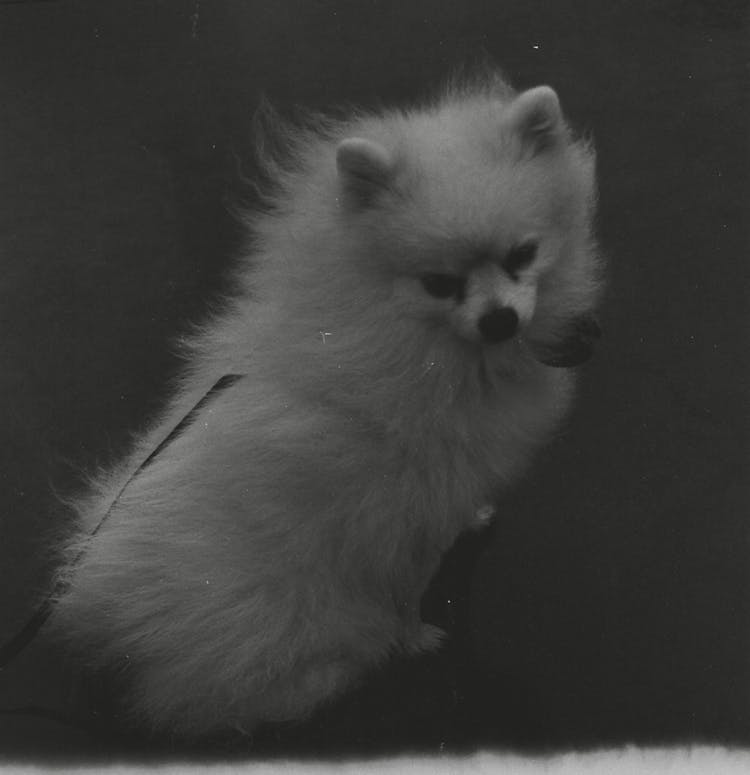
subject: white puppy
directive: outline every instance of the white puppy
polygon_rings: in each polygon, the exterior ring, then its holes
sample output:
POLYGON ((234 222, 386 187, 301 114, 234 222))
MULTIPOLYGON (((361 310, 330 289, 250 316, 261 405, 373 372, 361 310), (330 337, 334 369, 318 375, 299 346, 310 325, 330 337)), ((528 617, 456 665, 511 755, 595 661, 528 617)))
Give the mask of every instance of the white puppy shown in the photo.
POLYGON ((518 475, 570 406, 574 365, 588 357, 596 328, 589 315, 598 297, 598 259, 590 228, 595 196, 593 149, 571 135, 553 90, 542 86, 517 95, 494 73, 450 87, 427 107, 370 114, 286 132, 290 148, 286 158, 264 160, 275 185, 266 210, 247 216, 252 237, 236 296, 195 341, 181 392, 120 468, 96 478, 91 494, 77 502, 79 520, 53 622, 90 665, 121 669, 129 692, 124 701, 138 724, 191 737, 230 727, 251 729, 258 721, 301 718, 397 650, 418 651, 438 646, 440 631, 419 621, 419 599, 445 551, 463 529, 488 520, 495 493, 518 475), (219 377, 230 372, 246 375, 206 402, 186 427, 131 480, 133 473, 219 377), (94 535, 90 534, 114 501, 114 507, 94 535))

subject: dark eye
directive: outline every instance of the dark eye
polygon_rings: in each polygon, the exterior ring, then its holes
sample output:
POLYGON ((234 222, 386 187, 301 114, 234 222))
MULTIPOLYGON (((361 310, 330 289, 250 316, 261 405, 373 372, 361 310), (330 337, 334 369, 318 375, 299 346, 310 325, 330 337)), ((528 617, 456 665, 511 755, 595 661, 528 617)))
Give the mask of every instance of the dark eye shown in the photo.
POLYGON ((427 293, 436 298, 447 298, 454 297, 459 301, 463 299, 465 292, 466 282, 466 278, 458 275, 438 273, 423 274, 420 279, 423 286, 427 293))
POLYGON ((511 277, 515 277, 519 271, 525 268, 534 260, 537 250, 537 243, 533 242, 525 242, 510 249, 503 262, 503 268, 511 277))

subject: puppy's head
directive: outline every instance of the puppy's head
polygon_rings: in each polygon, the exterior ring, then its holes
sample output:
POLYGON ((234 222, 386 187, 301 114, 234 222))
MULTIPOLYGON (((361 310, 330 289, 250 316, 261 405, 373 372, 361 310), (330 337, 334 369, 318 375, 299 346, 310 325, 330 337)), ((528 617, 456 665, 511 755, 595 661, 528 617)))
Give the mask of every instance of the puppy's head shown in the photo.
POLYGON ((589 144, 574 139, 563 119, 556 93, 548 87, 539 87, 514 96, 485 90, 454 92, 431 110, 391 116, 388 121, 361 127, 369 136, 344 138, 337 147, 337 168, 346 218, 355 221, 383 281, 392 285, 397 314, 427 327, 438 337, 450 337, 464 342, 468 353, 479 351, 498 365, 520 357, 555 367, 573 367, 587 359, 600 332, 592 314, 599 290, 597 255, 590 229, 595 198, 594 155, 589 144))

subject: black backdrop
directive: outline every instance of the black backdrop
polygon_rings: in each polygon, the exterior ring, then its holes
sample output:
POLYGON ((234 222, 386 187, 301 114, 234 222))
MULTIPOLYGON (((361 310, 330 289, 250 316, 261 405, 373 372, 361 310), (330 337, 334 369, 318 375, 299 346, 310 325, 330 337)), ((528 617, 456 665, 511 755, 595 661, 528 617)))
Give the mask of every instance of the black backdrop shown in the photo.
MULTIPOLYGON (((67 518, 54 499, 77 482, 77 470, 114 458, 129 435, 159 406, 177 363, 168 343, 219 294, 237 235, 227 208, 246 173, 252 115, 262 93, 281 108, 409 99, 482 49, 499 63, 519 88, 548 82, 558 90, 574 123, 597 138, 601 192, 599 235, 611 258, 610 289, 603 313, 605 344, 584 372, 580 398, 566 434, 545 451, 531 475, 512 493, 491 533, 459 542, 424 601, 425 617, 450 629, 452 642, 439 657, 393 664, 361 691, 298 728, 276 730, 259 741, 262 751, 463 750, 478 745, 577 746, 635 742, 713 741, 750 744, 750 544, 748 461, 748 10, 743 0, 396 1, 392 0, 161 1, 53 1, 0 3, 0 641, 20 628, 51 571, 46 548, 67 518)), ((0 752, 30 755, 138 744, 109 737, 105 711, 94 714, 56 650, 39 638, 0 674, 0 704, 29 710, 0 716, 0 752)))

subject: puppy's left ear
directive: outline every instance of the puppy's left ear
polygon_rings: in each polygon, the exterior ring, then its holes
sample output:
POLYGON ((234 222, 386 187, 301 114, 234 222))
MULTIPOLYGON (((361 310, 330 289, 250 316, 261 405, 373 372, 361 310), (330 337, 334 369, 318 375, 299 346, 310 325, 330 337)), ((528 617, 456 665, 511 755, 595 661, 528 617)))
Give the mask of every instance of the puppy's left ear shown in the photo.
POLYGON ((519 135, 524 146, 534 155, 555 146, 564 134, 564 123, 559 100, 555 91, 550 86, 539 86, 523 92, 509 105, 507 121, 511 129, 519 135))
POLYGON ((369 140, 360 138, 347 138, 339 144, 336 151, 336 161, 339 178, 346 193, 354 204, 364 208, 371 205, 378 195, 389 189, 394 175, 394 163, 388 151, 379 144, 369 140))

